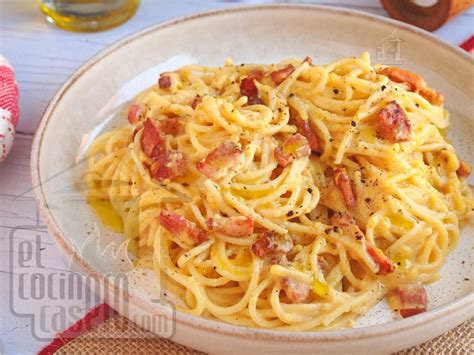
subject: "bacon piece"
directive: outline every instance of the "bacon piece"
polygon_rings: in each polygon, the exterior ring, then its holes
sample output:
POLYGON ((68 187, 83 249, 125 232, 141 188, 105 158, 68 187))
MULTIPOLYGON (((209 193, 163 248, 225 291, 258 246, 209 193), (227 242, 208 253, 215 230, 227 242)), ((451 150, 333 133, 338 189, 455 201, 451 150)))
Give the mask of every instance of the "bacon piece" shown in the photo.
POLYGON ((207 224, 208 230, 213 231, 219 232, 230 236, 237 237, 242 237, 247 236, 253 233, 254 227, 254 222, 253 218, 244 216, 232 217, 223 217, 219 215, 214 216, 214 217, 207 219, 207 224))
POLYGON ((309 298, 310 294, 310 286, 303 282, 297 281, 291 278, 285 277, 281 279, 281 286, 284 291, 289 299, 293 303, 302 303, 306 302, 309 298))
POLYGON ((136 104, 132 104, 129 108, 128 114, 128 118, 129 122, 133 124, 139 121, 141 112, 141 108, 140 106, 136 104))
POLYGON ((217 179, 221 177, 225 174, 225 170, 232 165, 237 161, 242 151, 236 143, 232 141, 226 141, 221 143, 212 151, 206 157, 196 164, 197 169, 202 173, 208 177, 213 179, 217 179))
POLYGON ((155 127, 153 123, 149 118, 145 122, 141 138, 141 144, 143 152, 150 158, 155 159, 165 154, 165 137, 159 128, 155 127))
POLYGON ((275 71, 272 72, 270 76, 272 81, 277 85, 281 83, 288 77, 292 74, 295 69, 293 65, 291 64, 290 64, 285 67, 279 70, 275 71))
POLYGON ((471 173, 471 167, 465 161, 461 160, 458 162, 460 163, 459 168, 455 171, 459 178, 460 177, 464 178, 468 177, 471 173))
POLYGON ((307 62, 311 67, 313 65, 312 58, 308 56, 303 60, 303 62, 307 62))
POLYGON ((171 77, 167 75, 161 75, 158 81, 158 84, 161 89, 165 89, 170 87, 171 85, 171 77))
POLYGON ((303 120, 294 109, 290 108, 290 114, 293 122, 297 127, 298 132, 304 136, 308 140, 310 147, 312 151, 317 151, 318 147, 318 139, 316 135, 311 126, 310 120, 303 120))
POLYGON ((292 239, 288 235, 282 236, 276 235, 276 233, 272 231, 267 231, 260 234, 259 238, 256 240, 252 246, 252 250, 255 255, 260 258, 264 258, 268 256, 272 256, 272 260, 277 260, 284 256, 293 249, 293 243, 292 239))
POLYGON ((406 70, 400 68, 394 67, 387 67, 379 71, 379 73, 387 76, 391 80, 398 83, 406 83, 411 91, 418 92, 431 103, 437 105, 442 105, 444 102, 444 97, 433 89, 429 87, 422 77, 416 74, 406 70))
POLYGON ((175 136, 179 134, 181 130, 182 127, 180 122, 179 117, 170 117, 160 122, 160 128, 165 134, 169 134, 175 136))
POLYGON ((198 93, 194 98, 191 104, 191 106, 194 110, 197 106, 197 105, 201 103, 202 102, 202 98, 198 93))
POLYGON ((399 311, 402 317, 405 318, 421 313, 426 311, 428 302, 428 298, 424 286, 420 283, 414 283, 416 284, 403 285, 394 290, 393 294, 397 297, 400 302, 400 307, 399 311))
POLYGON ((160 216, 160 222, 162 226, 179 239, 187 244, 194 245, 200 244, 207 239, 207 235, 205 231, 197 227, 195 223, 189 220, 184 217, 173 212, 167 209, 162 209, 160 216))
POLYGON ((330 222, 334 225, 342 229, 346 235, 348 235, 358 240, 362 241, 364 237, 363 234, 353 218, 350 213, 346 212, 335 212, 330 218, 330 222))
POLYGON ((295 119, 295 123, 299 132, 305 137, 306 137, 309 143, 310 147, 312 151, 317 151, 318 147, 318 140, 316 135, 312 129, 309 120, 304 120, 300 118, 299 119, 295 119))
POLYGON ((183 176, 187 173, 186 157, 184 153, 180 151, 175 150, 171 150, 164 155, 157 157, 152 165, 151 164, 150 170, 152 177, 158 180, 173 179, 183 176))
POLYGON ((395 267, 392 261, 386 257, 386 255, 380 249, 370 245, 368 246, 367 247, 367 251, 376 264, 378 264, 379 268, 379 269, 376 274, 379 275, 386 275, 394 271, 395 267))
POLYGON ((281 167, 285 167, 289 165, 293 160, 305 157, 308 157, 311 153, 310 147, 307 139, 301 134, 298 133, 285 140, 281 147, 275 148, 274 154, 276 159, 278 163, 281 167))
POLYGON ((248 99, 247 104, 249 105, 258 104, 262 104, 262 102, 259 96, 258 88, 257 87, 255 83, 256 79, 254 75, 249 75, 241 81, 240 86, 240 92, 242 96, 247 96, 248 99))
POLYGON ((336 185, 339 189, 342 196, 344 200, 346 207, 350 209, 355 206, 355 198, 352 189, 350 181, 345 168, 336 168, 334 171, 334 181, 336 185))
POLYGON ((385 107, 380 109, 376 114, 379 127, 379 133, 383 138, 393 142, 399 142, 408 140, 410 138, 411 130, 410 122, 403 108, 394 100, 385 105, 385 107))

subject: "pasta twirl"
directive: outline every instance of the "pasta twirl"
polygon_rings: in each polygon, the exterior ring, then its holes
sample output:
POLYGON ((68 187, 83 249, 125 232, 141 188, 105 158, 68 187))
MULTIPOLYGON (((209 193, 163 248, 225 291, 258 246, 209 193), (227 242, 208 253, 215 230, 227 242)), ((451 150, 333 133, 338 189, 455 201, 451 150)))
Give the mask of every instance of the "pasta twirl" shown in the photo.
POLYGON ((174 72, 162 74, 158 84, 137 96, 128 111, 129 124, 97 138, 88 151, 88 166, 85 175, 90 197, 108 201, 123 223, 123 231, 142 267, 151 267, 183 301, 183 311, 244 326, 301 330, 350 326, 357 316, 363 314, 386 296, 392 306, 403 318, 426 310, 428 303, 423 285, 435 281, 448 253, 455 246, 460 235, 460 224, 473 216, 474 200, 465 179, 470 167, 458 157, 452 145, 443 138, 450 119, 443 107, 443 98, 416 75, 400 69, 371 64, 368 53, 358 58, 345 58, 326 65, 314 65, 310 59, 290 60, 274 65, 236 65, 228 59, 223 67, 186 66, 174 72))

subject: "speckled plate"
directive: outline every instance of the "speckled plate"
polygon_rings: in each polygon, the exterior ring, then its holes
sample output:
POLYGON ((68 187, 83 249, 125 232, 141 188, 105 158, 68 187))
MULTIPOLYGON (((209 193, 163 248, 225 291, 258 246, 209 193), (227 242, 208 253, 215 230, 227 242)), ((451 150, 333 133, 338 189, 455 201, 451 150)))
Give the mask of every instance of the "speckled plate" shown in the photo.
POLYGON ((408 347, 435 337, 474 315, 474 298, 472 276, 473 225, 466 227, 458 246, 448 257, 439 282, 428 286, 429 312, 402 320, 396 320, 383 302, 359 320, 354 329, 312 332, 290 332, 238 327, 173 311, 173 295, 161 289, 158 280, 152 272, 131 269, 120 236, 103 227, 88 207, 81 191, 80 178, 84 168, 82 157, 91 140, 103 131, 126 122, 117 114, 134 95, 156 82, 159 73, 191 63, 220 66, 229 55, 237 62, 253 62, 270 63, 286 58, 311 56, 316 63, 324 63, 344 56, 358 56, 367 49, 374 60, 389 64, 399 64, 422 75, 430 84, 444 94, 452 120, 451 138, 461 155, 473 165, 474 106, 473 61, 467 54, 424 31, 395 21, 358 12, 319 6, 269 5, 236 8, 207 12, 157 25, 126 38, 103 51, 82 66, 61 88, 45 112, 34 141, 31 165, 33 184, 41 211, 52 235, 72 264, 84 273, 102 282, 106 291, 117 296, 111 303, 129 318, 160 335, 169 336, 175 341, 194 348, 213 353, 228 352, 304 352, 339 353, 389 352, 408 347), (116 276, 126 275, 125 280, 116 276))

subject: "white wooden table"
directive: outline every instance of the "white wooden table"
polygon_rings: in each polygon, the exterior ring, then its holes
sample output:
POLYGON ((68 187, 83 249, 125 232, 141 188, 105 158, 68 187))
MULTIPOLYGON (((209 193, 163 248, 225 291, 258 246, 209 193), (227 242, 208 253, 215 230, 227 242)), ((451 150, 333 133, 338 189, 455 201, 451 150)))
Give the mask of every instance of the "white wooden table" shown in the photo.
MULTIPOLYGON (((0 52, 8 59, 15 69, 20 89, 20 108, 21 114, 17 138, 13 149, 6 162, 0 166, 0 353, 15 354, 36 353, 56 331, 82 316, 87 307, 84 300, 66 297, 53 301, 45 297, 33 298, 34 292, 27 286, 22 294, 18 288, 18 280, 24 275, 29 281, 23 280, 26 286, 40 278, 37 274, 52 274, 58 279, 68 274, 68 269, 55 245, 42 224, 33 201, 29 173, 29 158, 33 134, 43 111, 56 90, 82 63, 108 45, 129 34, 148 26, 175 17, 224 6, 235 6, 239 3, 256 3, 269 1, 220 1, 186 0, 177 1, 143 0, 136 16, 122 26, 105 32, 86 34, 66 32, 46 23, 35 0, 0 0, 0 52), (54 306, 70 312, 61 320, 59 311, 50 309, 54 306), (39 313, 39 309, 47 311, 43 314, 39 313)), ((438 36, 451 43, 458 45, 474 33, 474 10, 472 9, 435 32, 438 36)), ((328 0, 311 2, 332 5, 343 6, 386 16, 385 12, 377 0, 328 0)), ((39 286, 47 290, 55 287, 56 283, 48 284, 47 280, 39 286)))

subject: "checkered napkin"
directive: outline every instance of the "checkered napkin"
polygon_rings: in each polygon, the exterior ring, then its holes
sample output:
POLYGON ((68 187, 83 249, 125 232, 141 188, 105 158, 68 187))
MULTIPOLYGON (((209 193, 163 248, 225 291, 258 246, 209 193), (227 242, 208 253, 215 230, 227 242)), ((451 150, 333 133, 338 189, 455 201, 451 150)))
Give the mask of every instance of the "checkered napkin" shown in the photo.
POLYGON ((0 162, 4 161, 12 147, 15 134, 15 130, 18 120, 19 115, 18 100, 18 87, 15 79, 13 70, 4 57, 0 55, 0 162))

